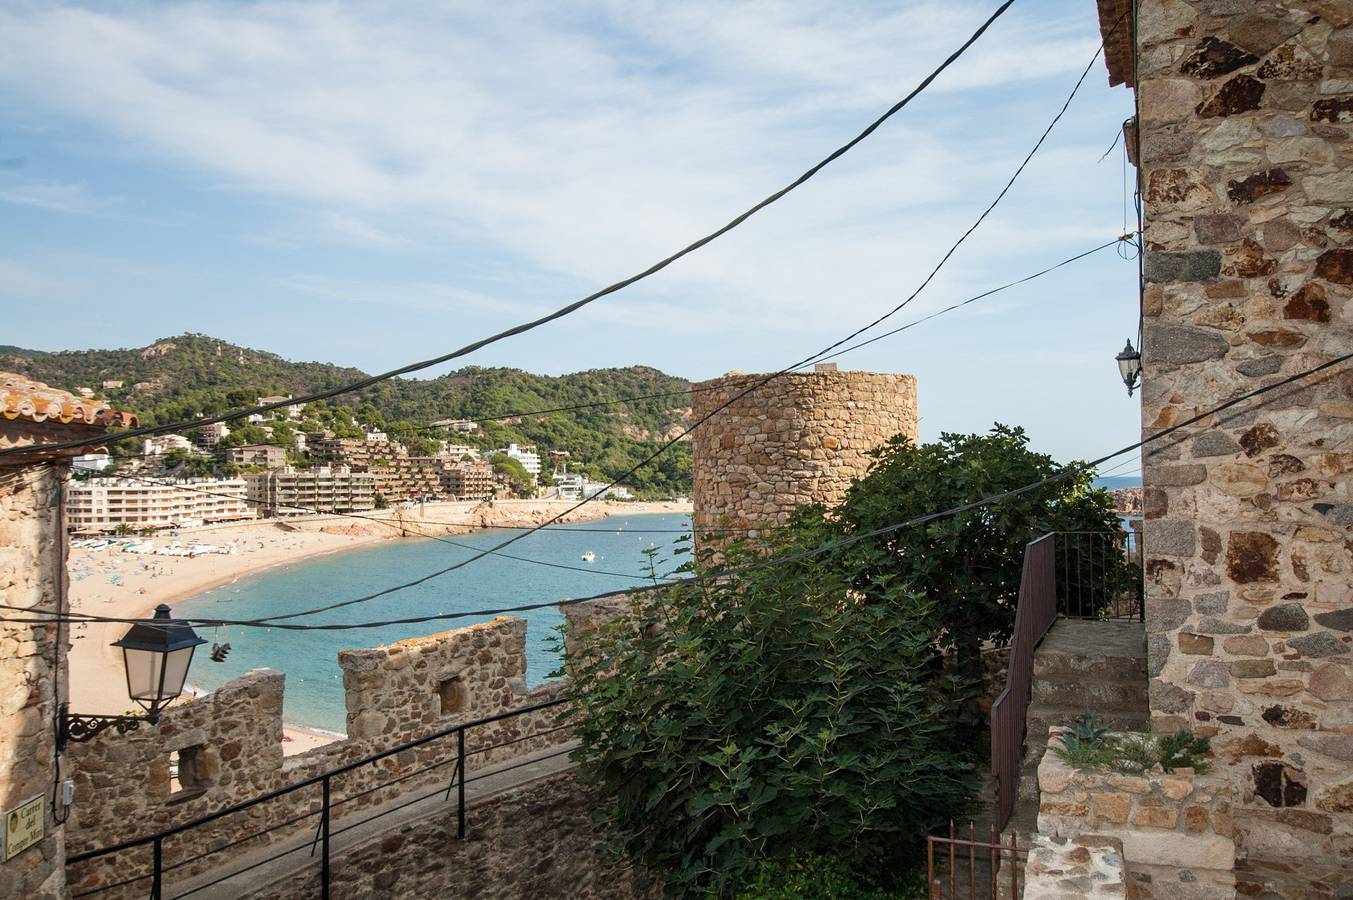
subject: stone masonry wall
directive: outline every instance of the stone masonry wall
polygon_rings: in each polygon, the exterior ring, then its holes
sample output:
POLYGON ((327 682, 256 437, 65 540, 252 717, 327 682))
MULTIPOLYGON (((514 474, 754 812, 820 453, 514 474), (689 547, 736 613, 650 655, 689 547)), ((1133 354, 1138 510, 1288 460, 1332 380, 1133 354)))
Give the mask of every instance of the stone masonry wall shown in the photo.
POLYGON ((1115 839, 1093 835, 1079 835, 1075 838, 1051 837, 1035 834, 1026 862, 1022 900, 1073 900, 1080 897, 1121 899, 1126 896, 1126 882, 1121 843, 1115 839))
MULTIPOLYGON (((284 759, 282 748, 283 673, 258 669, 201 698, 170 707, 157 725, 123 735, 109 732, 88 743, 70 745, 67 756, 77 787, 77 800, 67 827, 68 852, 73 854, 159 831, 459 723, 555 698, 560 690, 558 683, 527 690, 524 683, 526 622, 520 618, 501 617, 489 622, 382 647, 341 652, 350 733, 347 739, 284 759), (197 747, 191 768, 197 783, 174 792, 170 782, 171 753, 197 747)), ((189 857, 320 808, 320 790, 317 786, 291 793, 164 843, 165 864, 176 865, 175 878, 221 864, 235 855, 315 830, 315 817, 239 844, 225 853, 190 862, 189 857)), ((401 784, 345 802, 334 814, 341 815, 389 801, 396 794, 448 782, 450 766, 411 776, 416 769, 456 757, 454 734, 333 778, 332 795, 336 802, 403 777, 401 784)), ((469 772, 569 741, 570 729, 557 727, 560 708, 555 707, 505 719, 466 733, 469 772), (513 742, 484 753, 483 747, 513 742)), ((149 872, 150 851, 144 848, 71 865, 67 876, 75 892, 149 872)), ((145 896, 146 881, 101 896, 145 896)))
POLYGON ((1049 747, 1038 767, 1040 798, 1038 829, 1042 837, 1077 840, 1086 835, 1100 835, 1121 841, 1122 856, 1134 896, 1142 900, 1218 900, 1235 897, 1232 787, 1226 779, 1195 775, 1191 769, 1131 775, 1069 767, 1055 754, 1061 728, 1050 729, 1049 747))
MULTIPOLYGON (((1146 571, 1152 714, 1159 729, 1184 727, 1215 736, 1217 775, 1235 786, 1239 875, 1246 892, 1305 897, 1312 887, 1353 883, 1353 373, 1345 366, 1189 428, 1176 442, 1154 448, 1144 461, 1146 571)), ((1230 398, 1353 350, 1353 5, 1345 0, 1140 0, 1137 47, 1141 172, 1145 195, 1145 269, 1142 415, 1147 435, 1230 398)))
MULTIPOLYGON (((0 769, 0 812, 11 810, 34 797, 42 798, 45 837, 41 842, 0 865, 0 897, 55 898, 63 896, 63 830, 54 817, 51 802, 57 774, 55 756, 55 706, 65 695, 64 667, 54 673, 51 664, 59 637, 53 624, 2 623, 0 631, 0 769)), ((0 468, 0 603, 25 609, 55 613, 66 582, 64 536, 57 511, 66 471, 64 466, 44 467, 0 468)))
MULTIPOLYGON (((693 459, 694 530, 724 527, 750 529, 783 523, 797 506, 814 501, 830 505, 840 502, 852 479, 865 473, 871 462, 869 453, 900 432, 915 441, 917 434, 917 397, 915 376, 833 371, 786 374, 732 402, 694 432, 693 459)), ((696 422, 765 376, 732 374, 696 385, 692 395, 692 414, 696 422)))
MULTIPOLYGON (((484 900, 532 900, 567 897, 582 900, 630 900, 644 895, 636 893, 629 870, 614 866, 599 845, 602 835, 590 818, 596 804, 572 773, 561 773, 532 782, 467 809, 467 838, 456 840, 456 808, 409 824, 346 852, 334 862, 331 890, 335 896, 388 900, 411 897, 472 897, 484 900)), ((252 897, 262 900, 278 897, 303 898, 319 897, 317 865, 252 897)))

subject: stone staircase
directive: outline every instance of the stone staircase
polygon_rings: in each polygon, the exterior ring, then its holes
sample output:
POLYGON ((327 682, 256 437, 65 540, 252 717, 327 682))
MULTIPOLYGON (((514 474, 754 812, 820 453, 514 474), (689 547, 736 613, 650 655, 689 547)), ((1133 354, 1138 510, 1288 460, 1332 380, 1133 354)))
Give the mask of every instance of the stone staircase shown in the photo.
POLYGON ((1060 619, 1052 626, 1035 653, 1030 705, 1028 709, 1024 759, 1015 809, 1001 841, 1008 846, 1013 832, 1021 848, 1028 847, 1037 827, 1039 799, 1037 769, 1047 747, 1049 727, 1073 721, 1091 709, 1100 721, 1115 730, 1149 730, 1148 681, 1144 626, 1139 621, 1060 619))

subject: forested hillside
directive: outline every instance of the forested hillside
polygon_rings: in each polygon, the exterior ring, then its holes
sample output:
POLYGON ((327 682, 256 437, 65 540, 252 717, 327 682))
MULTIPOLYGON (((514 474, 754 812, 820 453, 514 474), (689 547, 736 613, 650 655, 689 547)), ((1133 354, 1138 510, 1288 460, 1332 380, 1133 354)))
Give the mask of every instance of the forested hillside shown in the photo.
MULTIPOLYGON (((573 467, 600 479, 618 476, 682 428, 688 414, 687 381, 647 367, 593 370, 556 377, 535 375, 517 369, 468 367, 433 379, 397 378, 330 401, 317 419, 340 430, 350 417, 381 428, 421 451, 429 438, 444 437, 487 449, 514 442, 570 451, 573 467), (636 402, 483 423, 478 434, 448 434, 427 426, 444 419, 479 419, 651 394, 671 395, 636 402)), ((14 371, 63 389, 89 388, 118 408, 137 412, 148 425, 241 409, 268 395, 301 395, 348 383, 364 376, 362 371, 319 362, 292 362, 274 354, 241 347, 204 335, 191 334, 159 340, 147 348, 45 352, 0 346, 0 370, 14 371), (102 388, 107 381, 123 381, 122 387, 102 388)), ((645 494, 689 493, 690 453, 684 442, 628 481, 645 494)))

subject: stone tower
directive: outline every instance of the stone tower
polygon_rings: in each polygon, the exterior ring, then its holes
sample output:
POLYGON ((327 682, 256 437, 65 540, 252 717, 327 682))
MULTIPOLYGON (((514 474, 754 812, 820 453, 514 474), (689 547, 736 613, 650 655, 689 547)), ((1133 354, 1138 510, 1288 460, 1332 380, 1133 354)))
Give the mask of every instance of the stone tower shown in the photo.
MULTIPOLYGON (((736 399, 695 430, 693 451, 694 519, 696 531, 713 528, 755 528, 783 523, 797 506, 808 502, 839 503, 852 480, 868 470, 871 452, 899 432, 914 440, 917 434, 916 378, 912 375, 842 372, 830 363, 813 372, 784 374, 736 399)), ((693 417, 698 421, 766 376, 733 373, 693 386, 693 417)))

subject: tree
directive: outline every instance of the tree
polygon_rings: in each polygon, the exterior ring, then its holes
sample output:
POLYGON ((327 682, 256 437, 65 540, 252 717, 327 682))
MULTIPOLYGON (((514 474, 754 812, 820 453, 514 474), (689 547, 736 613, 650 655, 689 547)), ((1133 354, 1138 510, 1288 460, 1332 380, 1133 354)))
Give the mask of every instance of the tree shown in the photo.
POLYGON ((217 445, 218 450, 223 450, 243 446, 267 443, 269 438, 268 434, 260 425, 253 423, 245 423, 231 428, 230 433, 223 438, 217 445))
MULTIPOLYGON (((567 666, 575 711, 581 776, 604 797, 603 820, 615 849, 674 896, 729 895, 754 876, 762 860, 796 853, 833 856, 885 886, 913 870, 928 831, 965 808, 975 789, 973 754, 979 746, 950 711, 963 696, 960 681, 943 673, 929 624, 933 617, 924 594, 896 592, 887 606, 863 602, 851 594, 861 560, 848 567, 810 557, 716 581, 670 587, 598 630, 574 635, 567 666)), ((770 553, 783 559, 820 543, 833 529, 818 515, 804 515, 778 534, 770 553)), ((754 558, 746 548, 729 547, 725 559, 733 565, 754 558)))
POLYGON ((493 467, 495 475, 505 477, 508 481, 514 493, 522 497, 529 497, 534 491, 534 479, 519 460, 502 453, 493 456, 490 461, 493 467))
POLYGON ((724 569, 761 559, 774 564, 722 578, 667 587, 595 631, 572 634, 567 662, 581 776, 604 798, 603 820, 615 849, 675 896, 756 892, 756 878, 792 869, 792 859, 828 858, 868 877, 859 894, 906 885, 932 828, 961 815, 974 796, 974 756, 986 746, 973 710, 981 682, 981 642, 1009 639, 1026 542, 1052 530, 1106 531, 1119 527, 1108 494, 1091 488, 1092 472, 1059 467, 1049 456, 1031 451, 1023 430, 996 425, 988 435, 949 435, 920 446, 900 436, 881 449, 873 466, 834 510, 806 505, 754 547, 741 542, 719 548, 724 569), (866 538, 872 531, 1053 478, 1058 479, 981 507, 866 538), (823 552, 846 537, 855 542, 823 552))
MULTIPOLYGON (((1072 475, 984 507, 940 518, 854 545, 845 551, 856 573, 851 587, 871 603, 891 604, 895 593, 905 600, 911 590, 923 590, 930 601, 927 631, 935 635, 945 650, 955 652, 960 672, 974 680, 982 675, 981 651, 984 640, 1004 644, 1011 635, 1026 542, 1053 531, 1111 532, 1120 528, 1110 494, 1092 487, 1093 471, 1077 470, 1072 475)), ((899 435, 879 451, 868 475, 854 484, 832 516, 847 537, 1029 485, 1064 471, 1050 456, 1030 451, 1025 431, 996 424, 988 434, 943 434, 938 442, 917 445, 899 435)))

